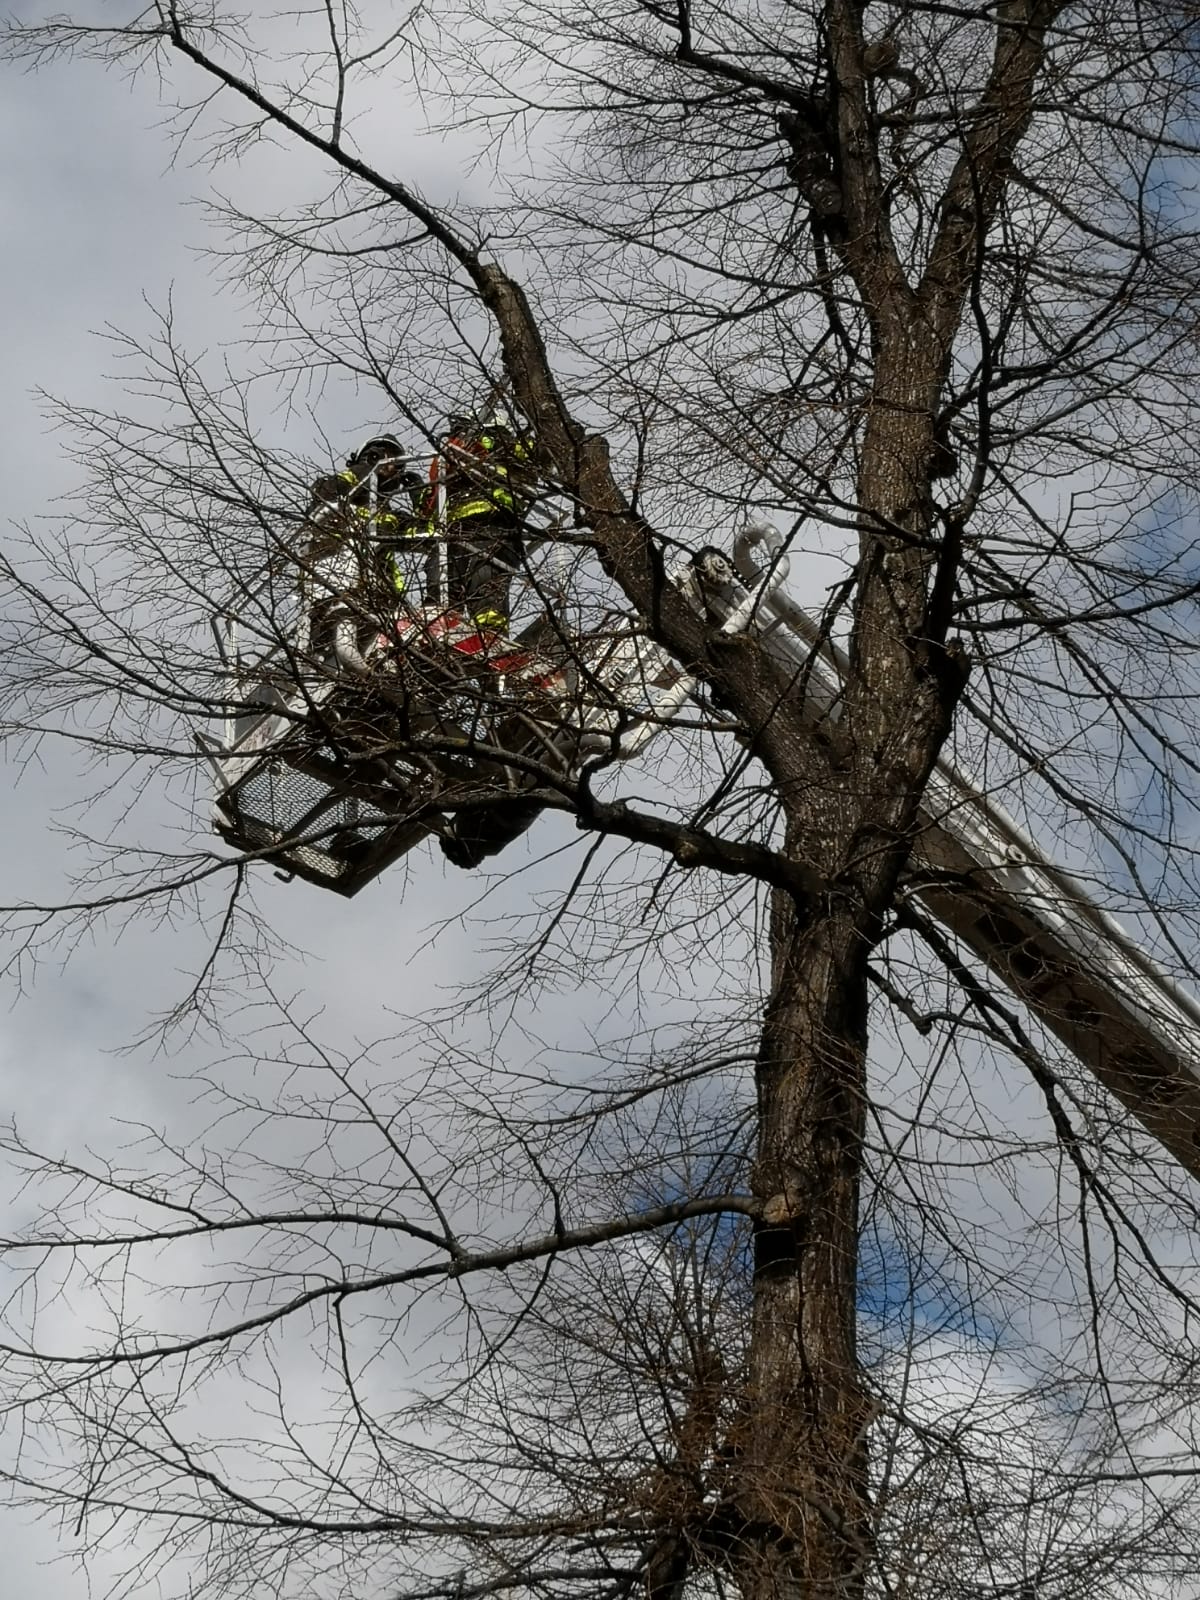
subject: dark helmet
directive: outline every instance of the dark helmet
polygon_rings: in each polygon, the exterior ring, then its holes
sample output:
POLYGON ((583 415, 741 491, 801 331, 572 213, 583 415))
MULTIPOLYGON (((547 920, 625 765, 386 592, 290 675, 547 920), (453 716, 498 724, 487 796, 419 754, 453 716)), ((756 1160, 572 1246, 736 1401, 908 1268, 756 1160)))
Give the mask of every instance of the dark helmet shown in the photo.
POLYGON ((470 412, 456 412, 448 415, 447 420, 447 437, 457 437, 472 436, 478 431, 479 425, 478 419, 470 412))

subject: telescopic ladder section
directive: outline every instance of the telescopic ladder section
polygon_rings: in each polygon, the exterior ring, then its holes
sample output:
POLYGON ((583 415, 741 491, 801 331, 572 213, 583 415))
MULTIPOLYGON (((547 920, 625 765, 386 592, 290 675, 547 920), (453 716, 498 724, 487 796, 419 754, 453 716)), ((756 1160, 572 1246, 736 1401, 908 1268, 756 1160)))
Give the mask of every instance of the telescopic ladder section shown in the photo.
MULTIPOLYGON (((942 761, 928 783, 910 880, 913 893, 1124 1105, 1195 1176, 1200 1177, 1200 1003, 1180 988, 1095 900, 1080 880, 1054 863, 1004 809, 942 761)), ((732 619, 752 610, 758 635, 780 663, 803 673, 808 687, 806 709, 811 725, 836 717, 845 663, 821 638, 814 622, 781 588, 787 565, 781 534, 767 523, 752 523, 734 543, 735 570, 719 555, 708 558, 702 576, 710 605, 732 619)))

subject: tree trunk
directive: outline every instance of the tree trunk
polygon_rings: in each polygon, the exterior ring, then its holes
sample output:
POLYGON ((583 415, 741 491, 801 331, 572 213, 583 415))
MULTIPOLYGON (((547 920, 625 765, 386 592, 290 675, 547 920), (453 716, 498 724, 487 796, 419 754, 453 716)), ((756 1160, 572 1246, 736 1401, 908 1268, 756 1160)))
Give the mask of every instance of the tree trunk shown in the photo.
POLYGON ((866 1039, 866 948, 848 908, 805 926, 788 896, 778 892, 772 914, 772 984, 757 1066, 760 1130, 753 1185, 765 1208, 755 1236, 755 1275, 748 1406, 739 1470, 746 1542, 733 1556, 743 1594, 758 1600, 852 1600, 861 1593, 870 1541, 866 1440, 870 1409, 858 1364, 856 1342, 856 1267, 866 1039))
POLYGON ((944 643, 948 608, 936 604, 941 583, 952 578, 958 552, 935 543, 930 485, 937 466, 934 428, 941 362, 928 339, 920 355, 881 348, 876 402, 867 428, 859 487, 862 511, 861 572, 840 750, 823 793, 790 791, 787 855, 814 864, 832 889, 814 917, 777 891, 772 914, 772 982, 757 1065, 759 1141, 752 1188, 764 1208, 755 1241, 755 1283, 748 1401, 738 1470, 746 1549, 735 1557, 742 1592, 754 1600, 860 1600, 873 1551, 866 1437, 873 1411, 856 1355, 858 1216, 866 1097, 867 969, 911 849, 921 795, 948 731, 965 676, 959 654, 944 643))

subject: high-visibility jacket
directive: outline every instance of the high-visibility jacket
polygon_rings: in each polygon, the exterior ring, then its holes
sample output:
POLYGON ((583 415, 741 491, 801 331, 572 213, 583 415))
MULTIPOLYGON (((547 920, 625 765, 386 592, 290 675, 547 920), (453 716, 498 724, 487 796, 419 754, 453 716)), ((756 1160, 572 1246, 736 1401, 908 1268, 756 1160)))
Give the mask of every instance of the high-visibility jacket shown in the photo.
MULTIPOLYGON (((389 508, 388 502, 377 502, 373 510, 369 501, 363 502, 353 498, 356 491, 366 486, 367 480, 348 468, 335 475, 318 481, 313 487, 313 498, 322 505, 335 506, 366 531, 369 525, 379 535, 394 537, 421 537, 433 532, 433 527, 410 515, 399 514, 389 508)), ((398 553, 394 548, 381 553, 383 571, 397 594, 403 594, 407 586, 405 577, 399 566, 398 553)), ((343 520, 331 517, 328 523, 322 523, 322 529, 334 543, 340 543, 348 531, 349 524, 343 520)))
MULTIPOLYGON (((337 509, 350 514, 359 523, 374 522, 377 527, 394 530, 410 519, 399 515, 389 509, 389 500, 377 499, 374 512, 369 501, 362 501, 354 499, 355 491, 366 487, 366 480, 348 468, 332 476, 320 479, 312 486, 311 494, 310 519, 314 511, 324 508, 337 509)), ((346 527, 332 518, 319 524, 320 528, 338 541, 345 535, 346 527)))
POLYGON ((435 457, 430 466, 431 490, 427 493, 422 509, 429 518, 436 513, 437 487, 444 467, 447 487, 446 517, 449 524, 480 516, 494 516, 497 511, 514 518, 519 514, 519 495, 515 493, 509 457, 517 464, 527 461, 531 453, 529 445, 521 440, 508 441, 490 433, 484 433, 473 439, 449 438, 447 447, 480 459, 481 467, 477 475, 453 460, 435 457))

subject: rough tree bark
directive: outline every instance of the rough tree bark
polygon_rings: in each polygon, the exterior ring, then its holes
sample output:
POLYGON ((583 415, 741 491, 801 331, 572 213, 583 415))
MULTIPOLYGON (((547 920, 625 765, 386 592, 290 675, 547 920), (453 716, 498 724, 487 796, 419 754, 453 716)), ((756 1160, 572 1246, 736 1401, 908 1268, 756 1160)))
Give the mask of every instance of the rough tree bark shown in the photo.
POLYGON ((760 1124, 753 1190, 764 1210, 757 1231, 749 1422, 740 1473, 748 1537, 736 1563, 743 1593, 758 1600, 861 1595, 871 1546, 866 1437, 872 1414, 856 1352, 856 1269, 867 1040, 867 968, 908 856, 919 799, 951 725, 967 677, 963 651, 947 637, 952 587, 961 552, 954 518, 936 522, 932 488, 944 471, 937 422, 951 351, 1008 162, 1026 126, 1052 5, 1008 4, 1002 11, 993 66, 976 123, 943 197, 941 222, 921 284, 909 287, 891 237, 865 88, 862 10, 836 0, 828 9, 831 111, 824 131, 815 115, 785 123, 804 158, 792 169, 829 239, 858 285, 871 325, 875 375, 858 473, 859 566, 846 715, 831 793, 800 795, 776 769, 788 822, 787 852, 816 866, 831 888, 817 913, 776 890, 772 924, 772 985, 757 1070, 760 1124))

